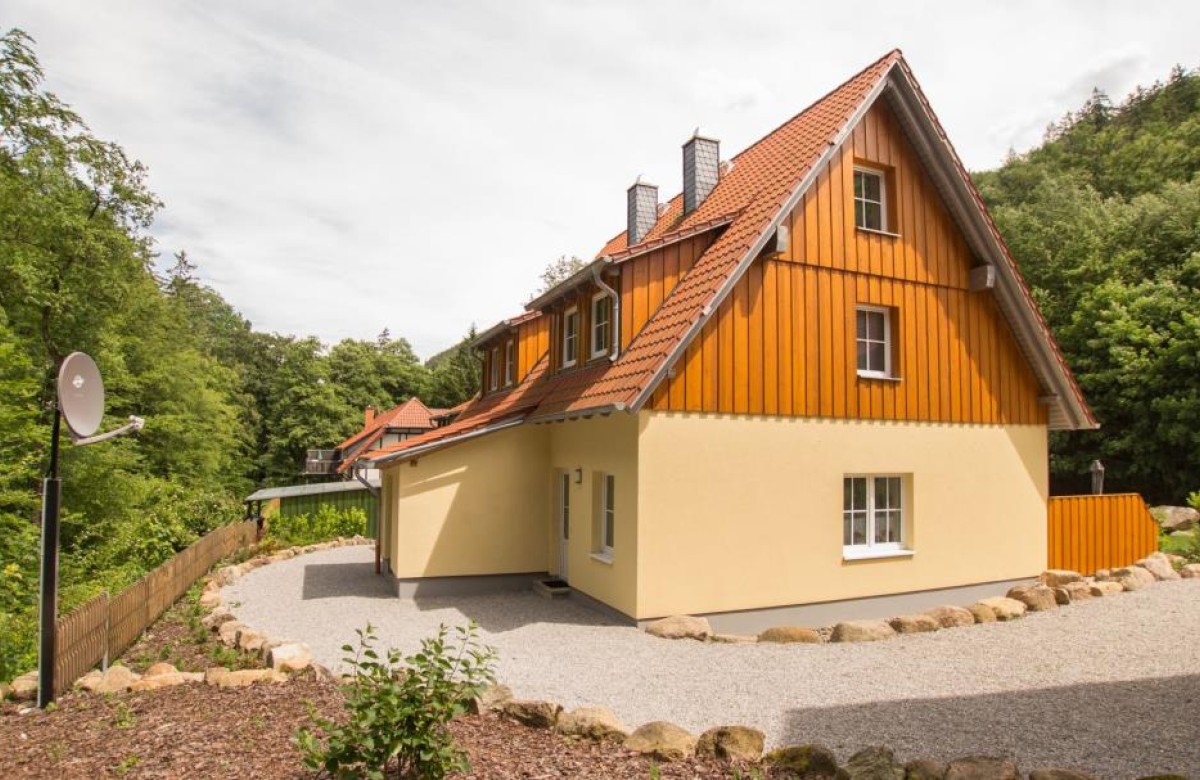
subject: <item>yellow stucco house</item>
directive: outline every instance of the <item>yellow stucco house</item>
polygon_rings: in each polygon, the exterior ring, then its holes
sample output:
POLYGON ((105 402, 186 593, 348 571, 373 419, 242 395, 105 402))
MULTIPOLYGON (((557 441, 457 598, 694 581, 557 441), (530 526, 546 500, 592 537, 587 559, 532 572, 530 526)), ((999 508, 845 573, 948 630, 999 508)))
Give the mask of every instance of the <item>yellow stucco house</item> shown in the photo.
POLYGON ((1009 582, 1034 576, 1046 565, 1047 431, 1095 427, 1095 421, 990 217, 902 56, 894 50, 726 162, 716 140, 697 134, 683 145, 683 193, 661 204, 656 186, 639 180, 628 191, 628 224, 583 270, 531 301, 524 313, 481 334, 483 390, 451 424, 367 455, 365 462, 382 470, 381 552, 401 597, 526 586, 550 574, 634 622, 680 613, 708 615, 717 630, 883 615, 1003 591, 1009 582))

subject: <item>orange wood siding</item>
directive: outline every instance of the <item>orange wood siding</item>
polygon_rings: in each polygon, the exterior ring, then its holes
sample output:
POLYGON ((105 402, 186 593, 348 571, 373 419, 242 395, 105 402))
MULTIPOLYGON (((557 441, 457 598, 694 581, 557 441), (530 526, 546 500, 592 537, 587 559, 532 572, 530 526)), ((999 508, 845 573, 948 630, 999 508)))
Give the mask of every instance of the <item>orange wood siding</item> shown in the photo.
POLYGON ((1158 549, 1158 526, 1139 494, 1112 494, 1059 497, 1051 497, 1048 503, 1048 568, 1073 570, 1090 575, 1099 569, 1127 566, 1158 549))
MULTIPOLYGON (((787 252, 758 258, 704 325, 696 340, 652 395, 651 408, 661 410, 996 424, 1046 424, 1048 411, 1038 403, 1039 386, 990 293, 969 291, 970 250, 885 103, 879 102, 866 116, 787 219, 791 238, 787 252), (856 375, 856 306, 878 305, 891 309, 893 380, 865 379, 856 375), (854 225, 853 174, 856 161, 887 172, 887 228, 897 236, 864 232, 854 225)), ((647 283, 648 271, 623 270, 623 307, 628 299, 630 324, 638 328, 658 300, 647 283)), ((623 345, 631 330, 623 323, 623 345)))
POLYGON ((518 328, 517 342, 518 346, 517 359, 517 382, 522 381, 546 352, 549 347, 549 331, 551 317, 546 313, 536 318, 520 324, 518 328))
POLYGON ((621 350, 625 349, 682 278, 714 240, 715 234, 710 232, 683 240, 622 263, 619 267, 619 286, 608 283, 619 290, 621 301, 620 334, 621 350))

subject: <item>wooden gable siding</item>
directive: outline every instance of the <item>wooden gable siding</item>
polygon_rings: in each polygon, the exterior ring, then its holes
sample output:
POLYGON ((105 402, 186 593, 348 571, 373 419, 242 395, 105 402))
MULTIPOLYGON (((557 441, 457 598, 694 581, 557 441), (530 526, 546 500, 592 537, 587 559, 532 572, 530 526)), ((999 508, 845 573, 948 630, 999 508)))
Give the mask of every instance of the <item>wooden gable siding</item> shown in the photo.
POLYGON ((757 259, 706 323, 652 397, 650 407, 659 410, 843 418, 999 424, 1045 424, 1048 414, 1038 401, 1039 387, 990 292, 969 292, 970 251, 887 106, 881 102, 874 106, 788 218, 791 238, 789 250, 757 259), (855 308, 860 304, 893 307, 894 381, 857 377, 855 308), (899 237, 860 232, 854 225, 853 170, 856 160, 889 171, 889 227, 899 237))
POLYGON ((517 383, 523 381, 528 374, 545 353, 549 346, 550 321, 551 317, 547 313, 520 324, 517 329, 517 383))
POLYGON ((641 330, 683 276, 715 240, 717 231, 710 231, 655 250, 620 265, 620 283, 618 289, 621 300, 620 346, 623 351, 641 330))

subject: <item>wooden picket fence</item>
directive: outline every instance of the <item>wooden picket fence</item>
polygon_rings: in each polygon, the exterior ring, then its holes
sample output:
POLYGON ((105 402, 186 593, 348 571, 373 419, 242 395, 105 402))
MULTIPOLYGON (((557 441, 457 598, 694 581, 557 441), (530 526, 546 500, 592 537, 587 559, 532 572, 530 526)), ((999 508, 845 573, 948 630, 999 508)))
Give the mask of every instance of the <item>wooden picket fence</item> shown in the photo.
POLYGON ((1137 494, 1120 494, 1051 497, 1048 506, 1048 569, 1066 569, 1090 574, 1099 569, 1127 566, 1158 549, 1159 528, 1142 497, 1137 494))
POLYGON ((55 697, 69 690, 76 680, 98 664, 117 657, 132 644, 140 634, 217 562, 256 540, 255 522, 240 522, 217 528, 149 573, 115 596, 102 593, 56 621, 55 697))

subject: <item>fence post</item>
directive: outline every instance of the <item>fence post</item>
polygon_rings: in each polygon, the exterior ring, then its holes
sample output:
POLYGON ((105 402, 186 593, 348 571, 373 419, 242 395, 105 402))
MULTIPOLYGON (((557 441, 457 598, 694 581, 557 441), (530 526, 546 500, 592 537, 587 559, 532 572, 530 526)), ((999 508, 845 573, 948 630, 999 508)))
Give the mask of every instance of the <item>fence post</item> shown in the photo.
POLYGON ((104 653, 101 664, 101 671, 107 671, 110 663, 109 650, 111 643, 111 601, 109 592, 105 589, 102 593, 104 600, 105 609, 104 626, 104 653))
POLYGON ((1091 474, 1091 487, 1093 495, 1101 495, 1104 491, 1104 480, 1105 468, 1100 460, 1094 460, 1091 464, 1089 470, 1091 474))

